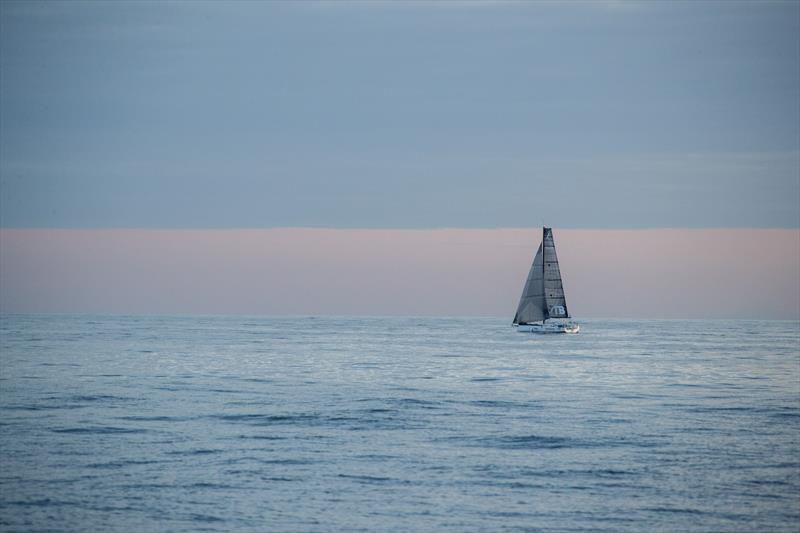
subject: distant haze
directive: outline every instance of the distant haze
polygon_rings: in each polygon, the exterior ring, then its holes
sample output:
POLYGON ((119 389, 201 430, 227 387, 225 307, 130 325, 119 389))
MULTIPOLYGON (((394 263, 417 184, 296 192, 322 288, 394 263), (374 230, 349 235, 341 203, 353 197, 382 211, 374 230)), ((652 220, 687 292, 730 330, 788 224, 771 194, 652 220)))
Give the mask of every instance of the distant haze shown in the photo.
MULTIPOLYGON (((188 313, 414 315, 476 315, 512 317, 534 252, 541 239, 541 229, 346 230, 312 229, 218 230, 24 230, 0 229, 0 310, 7 312, 188 313)), ((717 230, 554 230, 570 310, 577 317, 685 317, 704 318, 727 317, 800 319, 800 230, 721 229, 717 230)))

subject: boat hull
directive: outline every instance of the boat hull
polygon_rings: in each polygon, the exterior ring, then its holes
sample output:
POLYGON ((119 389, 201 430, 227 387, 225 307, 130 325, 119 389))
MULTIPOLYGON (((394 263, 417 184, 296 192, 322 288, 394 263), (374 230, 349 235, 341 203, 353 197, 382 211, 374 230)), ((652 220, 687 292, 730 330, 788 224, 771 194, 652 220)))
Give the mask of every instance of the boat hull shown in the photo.
POLYGON ((555 333, 574 334, 580 332, 580 325, 573 323, 535 323, 531 324, 526 324, 514 325, 518 332, 523 333, 533 333, 546 334, 555 333))

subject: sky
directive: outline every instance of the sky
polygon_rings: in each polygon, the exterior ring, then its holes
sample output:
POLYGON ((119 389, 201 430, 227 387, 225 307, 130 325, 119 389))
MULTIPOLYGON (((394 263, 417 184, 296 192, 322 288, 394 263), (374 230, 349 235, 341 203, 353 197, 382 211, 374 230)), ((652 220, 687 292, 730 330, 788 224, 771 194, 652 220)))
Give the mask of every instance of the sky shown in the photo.
POLYGON ((382 2, 378 1, 226 2, 0 2, 0 312, 35 312, 512 315, 543 224, 555 227, 570 308, 579 317, 800 317, 800 2, 476 1, 382 2))
POLYGON ((493 228, 549 225, 574 228, 651 228, 800 227, 800 2, 630 2, 597 0, 588 2, 514 2, 472 1, 428 2, 1 2, 0 17, 0 226, 10 228, 244 228, 293 226, 343 228, 493 228))
MULTIPOLYGON (((0 229, 5 252, 0 255, 0 312, 51 312, 171 314, 482 316, 506 317, 511 322, 536 248, 541 240, 541 230, 521 229, 352 229, 276 228, 227 230, 134 230, 0 229)), ((800 319, 800 231, 788 229, 663 229, 655 230, 553 230, 569 308, 578 321, 588 318, 711 318, 800 319)))

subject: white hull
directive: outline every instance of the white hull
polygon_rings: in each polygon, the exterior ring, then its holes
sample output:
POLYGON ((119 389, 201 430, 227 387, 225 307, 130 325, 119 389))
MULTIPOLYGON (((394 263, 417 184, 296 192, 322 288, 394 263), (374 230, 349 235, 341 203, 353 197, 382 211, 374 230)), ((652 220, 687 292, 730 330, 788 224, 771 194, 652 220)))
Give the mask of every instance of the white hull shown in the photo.
POLYGON ((514 325, 518 332, 535 333, 539 333, 543 334, 548 333, 578 333, 580 330, 580 325, 573 323, 534 323, 530 324, 514 325))

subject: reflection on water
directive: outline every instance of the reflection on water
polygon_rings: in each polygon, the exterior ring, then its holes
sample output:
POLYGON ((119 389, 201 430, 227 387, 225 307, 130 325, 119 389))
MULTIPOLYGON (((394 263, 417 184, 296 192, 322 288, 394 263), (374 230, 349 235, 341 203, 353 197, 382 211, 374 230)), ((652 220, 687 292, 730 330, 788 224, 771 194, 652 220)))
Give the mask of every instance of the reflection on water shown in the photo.
POLYGON ((583 321, 580 335, 531 336, 514 332, 506 319, 338 318, 301 319, 246 317, 12 316, 2 317, 0 333, 0 526, 11 529, 90 529, 453 530, 520 528, 615 530, 793 530, 800 519, 800 325, 796 322, 710 321, 583 321))

